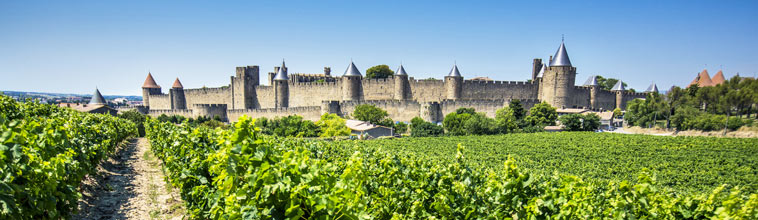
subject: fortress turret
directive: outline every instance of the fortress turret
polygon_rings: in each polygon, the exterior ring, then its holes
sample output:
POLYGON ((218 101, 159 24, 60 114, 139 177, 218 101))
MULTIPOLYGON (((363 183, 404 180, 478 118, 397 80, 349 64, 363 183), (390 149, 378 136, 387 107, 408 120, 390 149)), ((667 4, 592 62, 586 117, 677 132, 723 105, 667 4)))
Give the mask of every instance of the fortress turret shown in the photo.
POLYGON ((394 76, 394 98, 397 100, 405 100, 410 99, 411 96, 410 91, 410 87, 408 79, 408 75, 401 64, 394 76))
POLYGON ((96 88, 96 90, 93 95, 89 103, 87 104, 92 105, 107 105, 107 103, 105 99, 99 91, 100 90, 96 88))
POLYGON ((597 105, 598 103, 597 99, 598 97, 598 93, 600 89, 599 85, 597 81, 597 78, 594 74, 587 79, 587 81, 582 85, 590 88, 590 108, 593 109, 597 109, 597 105))
MULTIPOLYGON (((651 85, 643 92, 648 93, 658 93, 659 91, 656 84, 655 83, 651 83, 651 85)), ((721 73, 720 71, 719 73, 721 73)))
MULTIPOLYGON (((532 80, 532 81, 536 81, 538 77, 539 74, 543 72, 541 71, 544 70, 544 64, 542 63, 542 59, 536 58, 533 61, 532 80)), ((541 77, 540 75, 539 77, 541 77)))
POLYGON ((283 61, 281 66, 276 74, 273 79, 273 83, 275 90, 275 97, 276 95, 275 102, 275 107, 280 108, 287 108, 289 105, 289 80, 286 67, 284 61, 283 61))
POLYGON ((616 96, 616 108, 623 109, 621 110, 625 109, 624 97, 625 89, 625 88, 622 81, 620 79, 614 86, 611 90, 611 91, 615 92, 616 96))
POLYGON ((459 71, 457 67, 457 65, 454 65, 449 74, 444 78, 447 97, 447 99, 455 100, 461 98, 463 79, 463 78, 459 71))
POLYGON ((142 87, 143 97, 143 105, 148 107, 150 106, 149 101, 149 97, 150 95, 154 95, 161 94, 161 87, 156 83, 151 74, 152 73, 148 73, 148 75, 142 87))
POLYGON ((231 77, 232 101, 231 109, 250 109, 258 107, 257 102, 257 96, 255 92, 255 87, 259 85, 259 66, 245 66, 241 67, 236 67, 236 75, 231 77))
POLYGON ((357 69, 352 61, 351 62, 347 69, 342 77, 342 86, 343 100, 351 101, 352 100, 360 100, 362 93, 362 76, 358 69, 357 69))
POLYGON ((177 77, 175 81, 170 90, 170 94, 169 95, 171 102, 171 109, 187 109, 186 102, 185 94, 184 93, 183 86, 177 77))
POLYGON ((561 44, 555 55, 551 59, 549 65, 544 73, 541 82, 540 80, 542 94, 541 99, 558 108, 563 108, 572 107, 571 96, 575 84, 576 68, 572 66, 565 47, 564 43, 561 44))

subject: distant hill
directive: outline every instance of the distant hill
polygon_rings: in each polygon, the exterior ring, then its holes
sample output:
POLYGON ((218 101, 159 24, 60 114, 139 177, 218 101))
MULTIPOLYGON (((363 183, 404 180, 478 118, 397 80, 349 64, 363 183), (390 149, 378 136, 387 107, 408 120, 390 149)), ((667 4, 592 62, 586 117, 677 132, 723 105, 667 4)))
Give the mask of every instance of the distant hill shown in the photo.
MULTIPOLYGON (((91 97, 93 94, 77 94, 57 93, 35 92, 11 91, 2 91, 2 93, 9 96, 22 97, 41 97, 51 99, 58 98, 81 97, 91 97)), ((117 98, 125 98, 130 101, 142 101, 142 96, 135 96, 113 95, 103 95, 105 99, 111 100, 117 98)))

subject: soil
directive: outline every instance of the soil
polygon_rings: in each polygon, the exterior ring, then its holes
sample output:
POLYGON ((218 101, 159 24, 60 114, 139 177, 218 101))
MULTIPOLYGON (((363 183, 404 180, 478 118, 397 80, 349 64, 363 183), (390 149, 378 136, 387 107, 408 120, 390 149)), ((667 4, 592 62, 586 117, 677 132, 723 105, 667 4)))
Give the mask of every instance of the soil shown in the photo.
POLYGON ((737 130, 733 131, 728 131, 725 135, 723 130, 717 131, 704 131, 690 130, 680 131, 668 130, 657 128, 624 127, 619 133, 638 134, 665 135, 663 136, 698 136, 721 137, 746 138, 758 138, 758 128, 754 127, 743 127, 737 130))
POLYGON ((145 138, 131 139, 127 144, 123 145, 107 160, 98 167, 96 174, 86 177, 79 189, 83 196, 79 202, 79 213, 74 215, 72 219, 183 219, 186 211, 177 190, 165 182, 160 162, 149 149, 149 143, 145 138))

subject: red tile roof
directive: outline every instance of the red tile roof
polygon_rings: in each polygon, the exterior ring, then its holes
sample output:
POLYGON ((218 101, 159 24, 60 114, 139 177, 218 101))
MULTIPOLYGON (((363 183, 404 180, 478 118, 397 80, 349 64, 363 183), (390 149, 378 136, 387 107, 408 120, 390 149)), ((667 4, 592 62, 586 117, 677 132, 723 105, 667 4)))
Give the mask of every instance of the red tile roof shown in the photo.
POLYGON ((143 88, 161 88, 155 81, 152 76, 151 73, 149 73, 142 87, 143 88))

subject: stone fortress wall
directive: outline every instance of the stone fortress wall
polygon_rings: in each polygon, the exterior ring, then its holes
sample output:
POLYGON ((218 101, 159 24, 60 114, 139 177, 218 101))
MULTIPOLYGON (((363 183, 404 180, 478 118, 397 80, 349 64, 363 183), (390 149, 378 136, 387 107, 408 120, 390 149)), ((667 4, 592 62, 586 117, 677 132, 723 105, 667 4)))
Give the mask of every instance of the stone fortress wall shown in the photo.
MULTIPOLYGON (((449 75, 441 79, 416 79, 407 75, 393 76, 383 79, 366 79, 359 75, 336 77, 329 75, 330 69, 325 68, 325 74, 294 74, 295 77, 275 82, 274 73, 267 73, 268 83, 283 82, 277 85, 259 85, 260 70, 258 66, 238 67, 228 86, 213 88, 205 88, 188 89, 172 87, 171 92, 164 94, 157 85, 143 87, 144 99, 149 99, 148 114, 158 116, 162 114, 192 117, 203 116, 218 116, 233 122, 243 115, 254 117, 281 117, 291 115, 299 115, 308 120, 318 120, 323 113, 335 113, 348 117, 357 105, 366 104, 374 105, 387 111, 390 117, 397 121, 408 121, 418 116, 430 121, 437 122, 442 121, 444 115, 463 107, 476 109, 490 117, 494 117, 496 110, 505 107, 511 99, 519 99, 526 109, 544 101, 558 108, 585 108, 599 110, 612 110, 617 107, 624 107, 625 103, 636 98, 644 98, 646 93, 601 90, 596 86, 575 86, 576 67, 565 65, 548 66, 539 59, 535 59, 530 81, 491 81, 463 79, 462 75, 449 75), (181 97, 182 91, 186 107, 176 106, 171 101, 181 97)), ((562 45, 555 57, 562 52, 567 61, 568 57, 562 45)), ((149 75, 145 85, 150 81, 154 83, 153 77, 149 75)), ((286 78, 286 66, 283 70, 286 78)), ((277 73, 280 67, 275 67, 277 73)))

